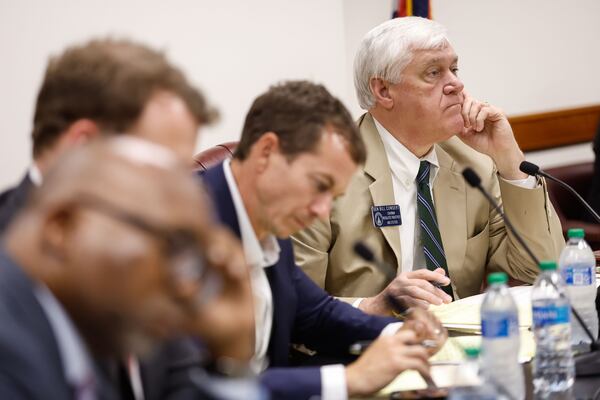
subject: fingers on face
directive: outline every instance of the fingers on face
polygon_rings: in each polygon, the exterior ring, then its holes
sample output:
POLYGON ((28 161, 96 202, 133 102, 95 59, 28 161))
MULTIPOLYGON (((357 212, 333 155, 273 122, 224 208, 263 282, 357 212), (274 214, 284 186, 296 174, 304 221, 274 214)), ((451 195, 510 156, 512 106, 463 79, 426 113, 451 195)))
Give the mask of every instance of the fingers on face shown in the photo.
POLYGON ((465 94, 461 110, 461 112, 464 122, 464 126, 467 128, 471 127, 470 121, 469 118, 471 108, 473 103, 473 99, 469 96, 465 94))
POLYGON ((473 101, 470 109, 468 114, 469 126, 476 130, 476 122, 477 116, 481 110, 482 106, 482 104, 478 102, 473 101))
POLYGON ((487 102, 480 102, 475 100, 468 95, 465 95, 462 107, 461 113, 463 117, 465 129, 463 132, 464 135, 474 132, 480 132, 483 130, 485 121, 491 113, 490 106, 487 102))
POLYGON ((484 124, 489 115, 490 111, 489 107, 486 105, 481 105, 481 107, 476 117, 474 125, 477 132, 481 132, 484 128, 484 124))

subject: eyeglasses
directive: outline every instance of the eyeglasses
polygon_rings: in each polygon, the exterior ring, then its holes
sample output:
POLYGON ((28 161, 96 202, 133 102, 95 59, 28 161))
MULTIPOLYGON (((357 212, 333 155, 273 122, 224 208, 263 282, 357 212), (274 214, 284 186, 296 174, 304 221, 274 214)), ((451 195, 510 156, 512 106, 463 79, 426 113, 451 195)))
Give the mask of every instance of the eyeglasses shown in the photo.
POLYGON ((94 195, 83 193, 78 196, 78 205, 95 211, 145 232, 157 238, 163 245, 164 254, 168 258, 170 266, 169 270, 175 285, 195 284, 201 287, 196 298, 196 305, 203 305, 220 293, 222 286, 221 276, 213 269, 208 267, 204 256, 199 246, 197 238, 193 231, 184 229, 171 230, 157 226, 135 215, 125 211, 94 195))

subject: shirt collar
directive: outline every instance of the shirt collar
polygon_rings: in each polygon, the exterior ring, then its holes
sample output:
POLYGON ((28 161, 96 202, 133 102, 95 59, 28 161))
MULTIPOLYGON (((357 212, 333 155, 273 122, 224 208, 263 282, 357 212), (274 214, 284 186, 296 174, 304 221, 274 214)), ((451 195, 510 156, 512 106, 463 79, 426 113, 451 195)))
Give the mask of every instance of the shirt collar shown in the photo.
POLYGON ((421 161, 427 161, 431 164, 430 183, 433 183, 438 172, 439 166, 437 155, 433 147, 423 158, 418 158, 390 133, 386 128, 381 125, 377 119, 373 118, 375 125, 384 145, 390 166, 391 172, 404 187, 409 187, 414 185, 419 169, 421 161))
POLYGON ((247 263, 252 267, 259 267, 264 268, 274 265, 279 259, 280 247, 274 235, 270 234, 264 239, 259 241, 252 226, 246 209, 231 170, 230 160, 226 160, 223 164, 224 173, 227 184, 232 197, 237 216, 240 229, 242 243, 247 263))
POLYGON ((48 289, 45 285, 37 285, 34 290, 35 295, 46 315, 56 338, 60 354, 63 364, 65 376, 70 385, 77 386, 88 380, 95 375, 93 366, 92 359, 83 340, 66 312, 60 303, 48 289))
POLYGON ((41 172, 35 162, 33 162, 29 168, 28 174, 29 178, 34 185, 37 186, 41 186, 43 179, 41 172))

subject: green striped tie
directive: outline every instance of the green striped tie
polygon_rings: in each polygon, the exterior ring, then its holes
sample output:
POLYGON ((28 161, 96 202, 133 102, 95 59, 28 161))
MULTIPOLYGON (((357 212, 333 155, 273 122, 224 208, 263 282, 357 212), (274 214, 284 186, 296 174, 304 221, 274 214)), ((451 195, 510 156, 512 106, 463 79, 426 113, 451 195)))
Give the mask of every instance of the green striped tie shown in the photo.
MULTIPOLYGON (((434 206, 431 195, 431 191, 429 183, 430 171, 430 163, 427 161, 421 161, 419 170, 417 176, 417 204, 421 230, 421 240, 427 268, 432 271, 438 268, 443 268, 447 276, 449 276, 445 254, 439 230, 434 206)), ((445 292, 453 298, 452 287, 450 285, 441 287, 445 292)))

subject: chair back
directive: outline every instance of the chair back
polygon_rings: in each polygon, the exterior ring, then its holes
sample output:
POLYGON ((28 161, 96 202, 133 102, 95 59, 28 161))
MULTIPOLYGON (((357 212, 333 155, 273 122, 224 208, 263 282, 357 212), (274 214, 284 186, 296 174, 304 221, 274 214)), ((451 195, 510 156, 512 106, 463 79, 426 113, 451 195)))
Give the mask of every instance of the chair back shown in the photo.
MULTIPOLYGON (((600 249, 600 225, 588 222, 590 220, 585 209, 573 196, 573 195, 556 183, 546 179, 548 187, 549 196, 560 219, 565 236, 569 228, 583 228, 586 233, 586 240, 595 250, 600 249)), ((594 162, 581 163, 545 169, 545 172, 561 180, 574 188, 576 192, 586 200, 592 183, 592 177, 594 173, 594 162)))
POLYGON ((193 168, 194 172, 204 171, 222 162, 223 160, 232 158, 234 152, 238 144, 237 140, 232 142, 226 142, 215 146, 199 153, 194 156, 194 166, 193 168))

